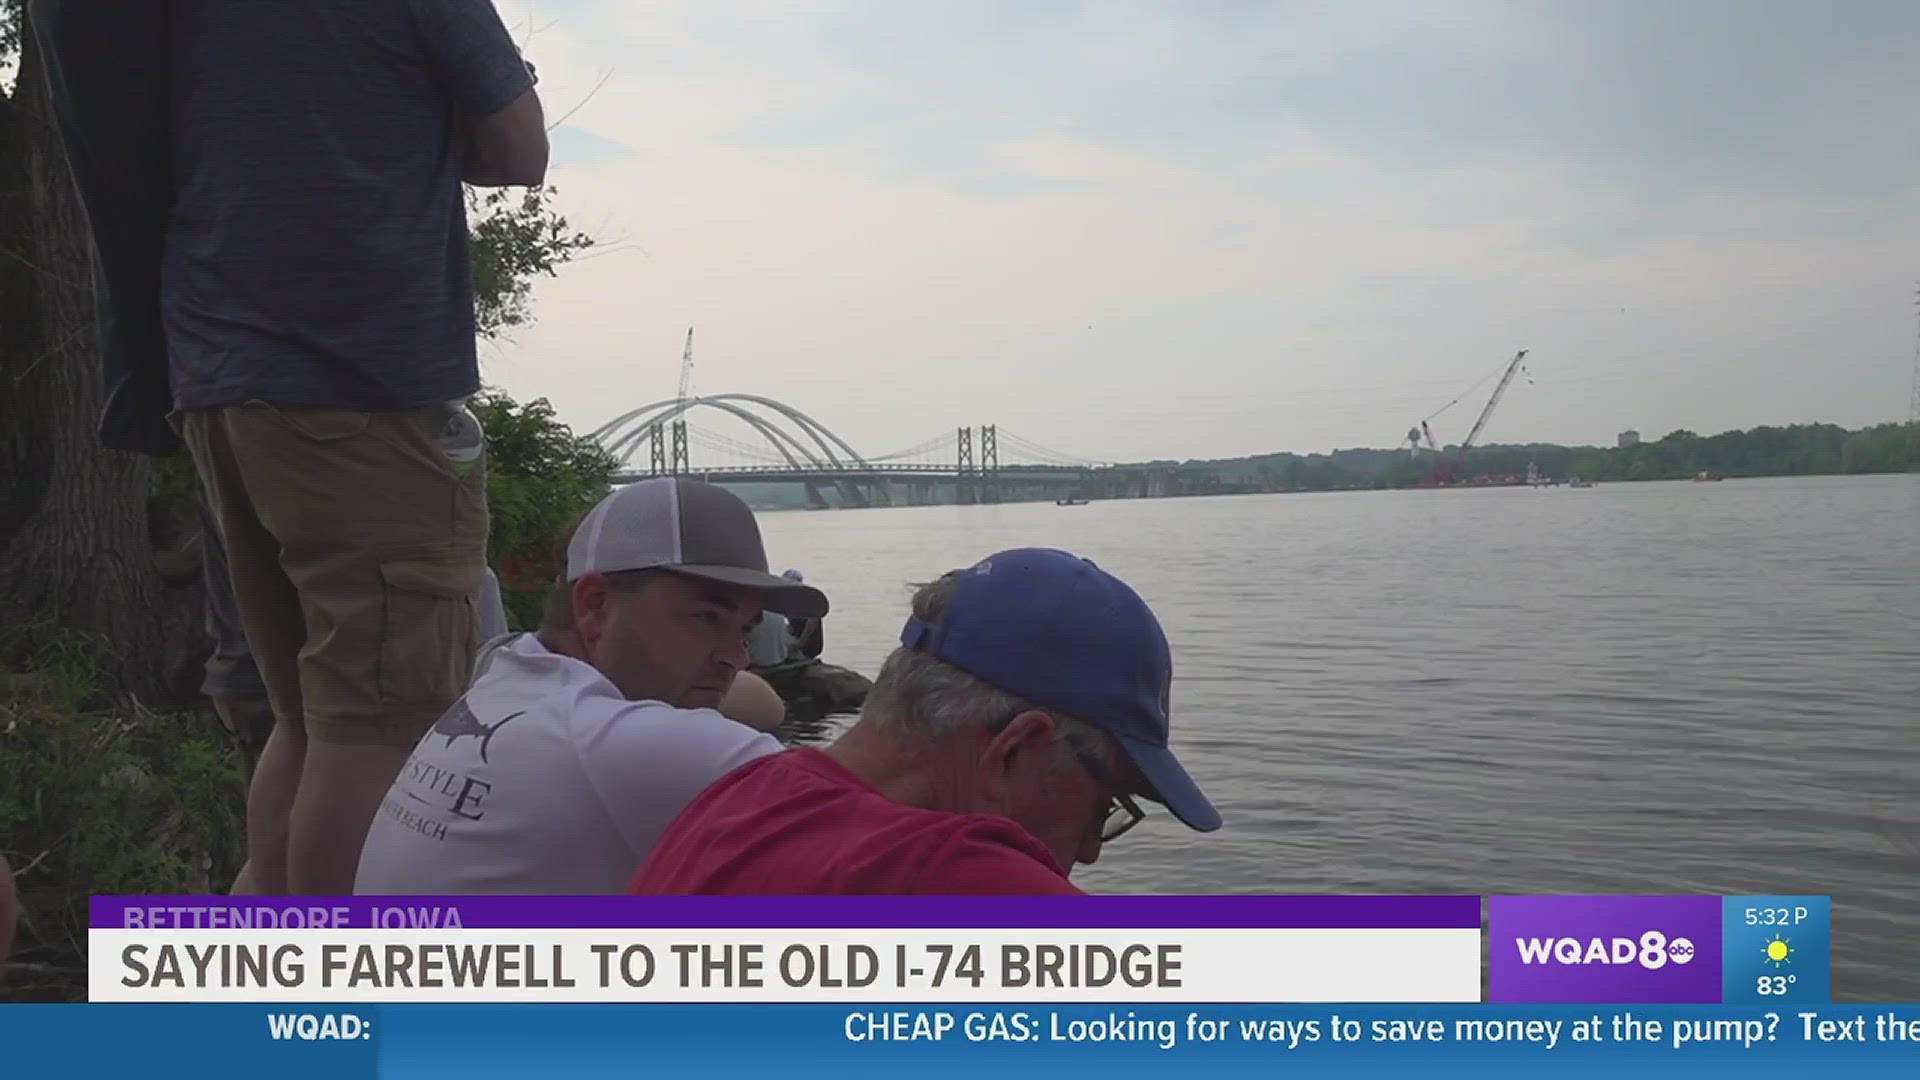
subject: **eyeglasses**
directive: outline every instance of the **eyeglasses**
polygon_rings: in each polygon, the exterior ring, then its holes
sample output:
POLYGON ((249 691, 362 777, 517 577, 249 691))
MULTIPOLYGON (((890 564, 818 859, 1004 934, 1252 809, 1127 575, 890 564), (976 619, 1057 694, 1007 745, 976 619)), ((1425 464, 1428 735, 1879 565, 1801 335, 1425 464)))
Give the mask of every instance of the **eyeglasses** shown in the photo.
MULTIPOLYGON (((1145 813, 1131 797, 1124 793, 1117 793, 1108 797, 1100 816, 1099 835, 1102 843, 1110 842, 1129 831, 1145 817, 1145 813)), ((1084 770, 1103 788, 1111 785, 1111 771, 1106 764, 1077 745, 1069 742, 1069 747, 1084 770)), ((997 734, 1012 723, 1013 717, 1009 717, 994 725, 990 730, 997 734)))
POLYGON ((1145 814, 1129 795, 1119 794, 1110 799, 1101 827, 1100 837, 1103 843, 1110 842, 1127 832, 1144 818, 1145 814))
MULTIPOLYGON (((1102 812, 1099 834, 1102 843, 1111 842, 1131 829, 1145 817, 1145 813, 1131 797, 1124 793, 1117 793, 1109 797, 1102 812)), ((1102 786, 1110 784, 1110 771, 1102 761, 1076 746, 1072 746, 1073 752, 1085 770, 1102 786)))

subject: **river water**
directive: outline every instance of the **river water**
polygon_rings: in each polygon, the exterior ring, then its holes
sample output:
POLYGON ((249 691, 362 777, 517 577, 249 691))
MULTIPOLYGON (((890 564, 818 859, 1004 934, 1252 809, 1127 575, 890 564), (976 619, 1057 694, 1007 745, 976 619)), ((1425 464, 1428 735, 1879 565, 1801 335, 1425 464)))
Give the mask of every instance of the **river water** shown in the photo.
POLYGON ((1597 487, 1317 494, 761 514, 774 567, 798 566, 831 596, 826 659, 873 675, 896 638, 912 584, 1006 546, 1049 545, 1086 555, 1130 582, 1155 607, 1174 646, 1174 746, 1227 819, 1223 831, 1199 837, 1158 811, 1075 878, 1093 892, 1464 893, 1674 892, 1832 895, 1835 1000, 1920 1000, 1920 615, 1920 476, 1601 485, 1597 487))

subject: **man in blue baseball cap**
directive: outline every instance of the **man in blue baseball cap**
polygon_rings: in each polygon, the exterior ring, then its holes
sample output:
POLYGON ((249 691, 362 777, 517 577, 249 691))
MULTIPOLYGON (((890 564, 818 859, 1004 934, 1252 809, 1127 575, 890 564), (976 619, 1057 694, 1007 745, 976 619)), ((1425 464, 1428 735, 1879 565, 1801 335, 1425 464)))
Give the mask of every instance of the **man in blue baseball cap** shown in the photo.
POLYGON ((1192 830, 1214 831, 1222 819, 1169 749, 1170 648, 1155 616, 1131 587, 1083 558, 1048 548, 1003 551, 918 589, 898 647, 885 662, 857 723, 831 747, 794 749, 744 765, 707 788, 669 826, 628 889, 635 894, 1078 894, 1067 876, 1143 818, 1139 798, 1160 803, 1192 830))

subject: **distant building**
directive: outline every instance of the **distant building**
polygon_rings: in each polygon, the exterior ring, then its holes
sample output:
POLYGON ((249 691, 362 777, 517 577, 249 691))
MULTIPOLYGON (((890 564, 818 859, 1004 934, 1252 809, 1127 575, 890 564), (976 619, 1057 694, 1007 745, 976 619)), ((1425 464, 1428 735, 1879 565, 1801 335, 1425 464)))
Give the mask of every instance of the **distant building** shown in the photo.
POLYGON ((1640 444, 1641 440, 1640 432, 1633 430, 1628 430, 1619 434, 1617 438, 1617 446, 1621 448, 1631 447, 1640 444))

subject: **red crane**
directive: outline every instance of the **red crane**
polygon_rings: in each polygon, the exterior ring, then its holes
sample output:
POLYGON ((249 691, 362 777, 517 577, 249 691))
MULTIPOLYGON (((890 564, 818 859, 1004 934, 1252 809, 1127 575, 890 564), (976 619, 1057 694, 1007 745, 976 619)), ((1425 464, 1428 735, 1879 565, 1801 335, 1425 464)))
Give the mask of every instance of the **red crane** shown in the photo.
MULTIPOLYGON (((1529 350, 1520 349, 1506 367, 1496 387, 1467 436, 1462 441, 1452 458, 1446 457, 1435 443, 1425 420, 1409 433, 1417 451, 1420 434, 1424 435, 1425 441, 1435 452, 1436 459, 1431 482, 1437 485, 1448 485, 1454 483, 1465 456, 1485 427, 1491 415, 1509 387, 1515 375, 1522 370, 1522 363, 1529 350)), ((1457 398, 1439 411, 1444 411, 1461 399, 1457 398)))

